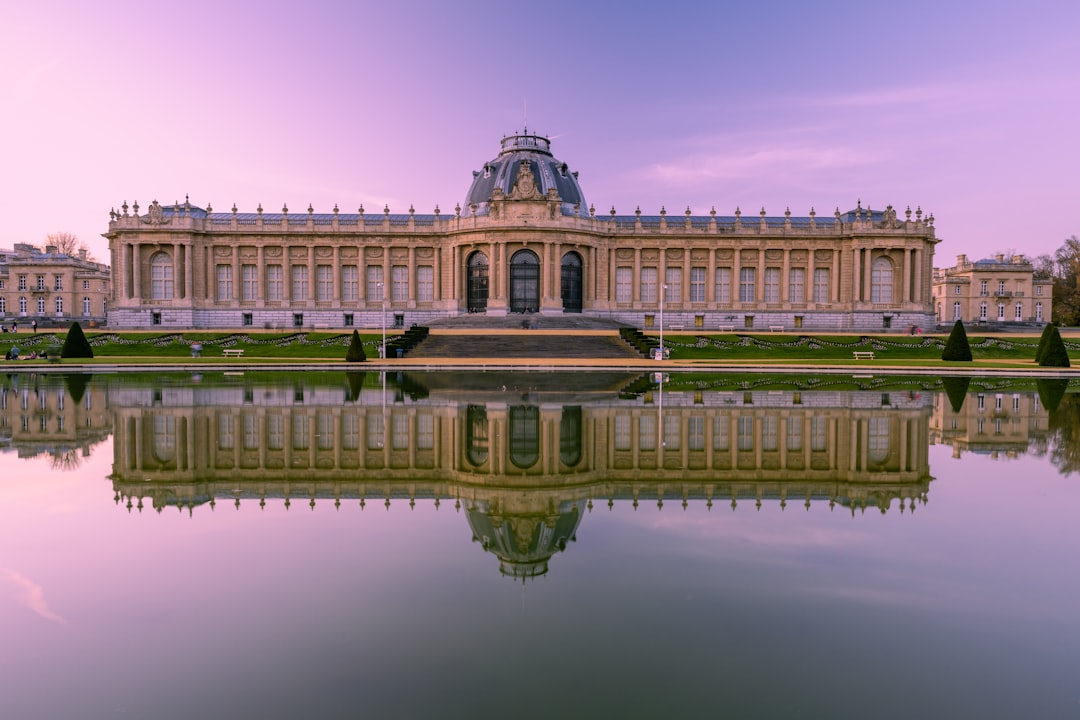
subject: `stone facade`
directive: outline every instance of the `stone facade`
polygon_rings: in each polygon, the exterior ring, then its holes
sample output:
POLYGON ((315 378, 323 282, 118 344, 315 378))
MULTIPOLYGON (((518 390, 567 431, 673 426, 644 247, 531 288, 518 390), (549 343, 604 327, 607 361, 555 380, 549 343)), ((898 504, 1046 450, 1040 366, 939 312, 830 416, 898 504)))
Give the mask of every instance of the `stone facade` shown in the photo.
POLYGON ((161 206, 155 200, 142 215, 138 204, 112 212, 107 234, 115 277, 109 325, 125 327, 368 327, 421 324, 466 313, 578 313, 648 328, 663 322, 673 329, 768 329, 868 332, 928 325, 934 321, 931 284, 935 238, 933 217, 908 209, 900 219, 892 206, 876 211, 861 207, 829 217, 755 214, 708 215, 641 215, 598 214, 586 204, 575 174, 551 155, 548 138, 526 134, 503 138, 500 155, 476 173, 465 203, 450 214, 391 214, 389 207, 376 214, 313 211, 266 213, 214 212, 189 203, 161 206))
POLYGON ((1051 321, 1053 278, 1037 276, 1032 262, 1023 255, 1006 256, 998 253, 995 257, 971 262, 966 255, 958 255, 956 266, 934 270, 933 290, 937 322, 952 323, 956 321, 991 323, 1046 323, 1051 321))
POLYGON ((35 320, 39 326, 66 326, 75 320, 87 325, 105 324, 111 291, 110 269, 106 265, 89 260, 84 252, 74 256, 58 252, 56 246, 46 246, 44 250, 28 244, 16 244, 13 250, 0 250, 0 320, 7 328, 16 323, 28 329, 35 320))

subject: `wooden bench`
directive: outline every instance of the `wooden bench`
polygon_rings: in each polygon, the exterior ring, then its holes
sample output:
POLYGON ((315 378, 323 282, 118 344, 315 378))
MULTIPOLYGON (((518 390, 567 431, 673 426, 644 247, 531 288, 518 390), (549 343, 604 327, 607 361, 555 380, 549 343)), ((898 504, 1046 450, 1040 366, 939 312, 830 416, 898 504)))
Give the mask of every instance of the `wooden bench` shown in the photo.
POLYGON ((734 332, 734 325, 719 325, 717 329, 721 332, 725 332, 729 333, 734 332))
POLYGON ((770 325, 769 328, 771 332, 783 332, 784 330, 784 326, 782 325, 770 325))
POLYGON ((853 351, 853 355, 854 359, 859 360, 873 360, 875 355, 874 351, 853 351))
POLYGON ((670 325, 669 328, 670 331, 683 331, 684 329, 684 325, 680 324, 675 324, 677 325, 670 325))
POLYGON ((224 357, 229 357, 238 358, 243 356, 244 349, 240 348, 229 348, 221 350, 224 357))

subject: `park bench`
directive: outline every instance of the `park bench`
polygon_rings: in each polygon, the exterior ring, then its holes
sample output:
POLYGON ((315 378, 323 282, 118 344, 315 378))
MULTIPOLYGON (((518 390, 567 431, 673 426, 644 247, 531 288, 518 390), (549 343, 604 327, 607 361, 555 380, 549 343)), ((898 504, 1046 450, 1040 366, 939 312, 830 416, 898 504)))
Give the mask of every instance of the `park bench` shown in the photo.
POLYGON ((770 325, 769 328, 771 332, 783 332, 784 330, 784 326, 782 325, 770 325))
POLYGON ((721 332, 725 332, 729 333, 734 331, 734 325, 719 325, 717 329, 721 332))
POLYGON ((853 355, 854 359, 859 360, 873 360, 875 355, 873 351, 853 351, 853 355))
POLYGON ((229 348, 227 349, 223 349, 222 353, 224 357, 229 357, 238 358, 242 356, 245 350, 241 348, 229 348))

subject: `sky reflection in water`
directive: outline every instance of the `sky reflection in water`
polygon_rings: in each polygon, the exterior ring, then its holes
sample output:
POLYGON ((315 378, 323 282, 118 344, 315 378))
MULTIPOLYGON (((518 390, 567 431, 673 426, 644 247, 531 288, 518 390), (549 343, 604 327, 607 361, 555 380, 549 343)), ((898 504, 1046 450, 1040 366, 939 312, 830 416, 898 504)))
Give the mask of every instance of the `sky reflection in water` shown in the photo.
MULTIPOLYGON (((303 392, 265 380, 231 386, 207 377, 200 387, 96 378, 88 384, 92 421, 108 425, 76 469, 61 472, 48 454, 18 458, 50 446, 32 439, 41 417, 74 413, 70 393, 62 410, 52 406, 59 388, 41 383, 20 408, 22 386, 5 385, 9 448, 0 458, 0 623, 5 717, 489 717, 642 717, 702 715, 740 717, 1075 717, 1080 705, 1075 512, 1080 494, 1075 480, 1026 447, 1064 451, 1076 405, 1071 394, 1050 414, 1031 387, 1005 391, 1003 412, 993 407, 998 391, 975 386, 958 414, 941 393, 891 391, 894 404, 882 408, 879 389, 833 394, 786 390, 706 390, 699 405, 692 390, 649 391, 622 398, 606 389, 531 390, 531 397, 499 400, 500 389, 456 391, 435 381, 414 399, 389 389, 383 450, 395 443, 393 412, 408 414, 407 454, 423 458, 428 436, 417 417, 431 411, 435 469, 371 468, 372 418, 384 416, 379 378, 372 373, 355 399, 344 384, 310 378, 303 392), (770 417, 779 418, 786 461, 814 442, 813 416, 836 419, 831 468, 790 472, 770 466, 770 417), (558 425, 566 407, 580 407, 581 471, 531 474, 505 461, 536 433, 541 464, 575 443, 558 425), (310 467, 243 469, 245 413, 262 417, 256 444, 263 460, 277 452, 267 416, 285 414, 283 441, 310 467), (544 555, 521 537, 538 527, 524 516, 573 531, 565 550, 527 568, 547 573, 524 581, 513 577, 515 558, 544 555), (739 452, 739 417, 752 417, 754 469, 717 470, 716 416, 727 415, 730 447, 739 452), (900 434, 865 436, 862 471, 848 441, 874 418, 902 419, 912 436, 905 469, 896 466, 900 434), (905 502, 851 511, 844 501, 875 484, 912 488, 905 502), (479 416, 467 408, 483 406, 488 469, 503 461, 503 473, 467 466, 479 416), (171 448, 180 464, 184 423, 190 423, 192 468, 150 467, 154 451, 171 448), (705 418, 713 468, 686 469, 699 445, 692 416, 705 418), (155 513, 151 496, 167 487, 204 501, 155 513), (322 452, 366 458, 365 466, 345 472, 317 467, 322 452), (310 508, 308 490, 330 477, 339 483, 341 506, 321 494, 310 508), (387 482, 400 491, 414 472, 415 508, 406 495, 383 503, 387 482), (319 413, 334 415, 334 444, 319 443, 319 413), (976 432, 979 417, 1006 419, 1004 433, 976 432), (343 452, 352 443, 349 414, 359 415, 360 447, 343 452), (657 429, 660 454, 640 438, 641 427, 657 429), (511 545, 473 533, 499 529, 501 521, 511 545), (313 423, 304 438, 291 430, 302 412, 313 423), (803 497, 817 471, 821 487, 806 509, 803 497), (536 405, 539 415, 511 417, 510 408, 536 405), (161 446, 153 428, 172 427, 173 440, 161 446), (888 442, 888 455, 875 469, 872 449, 888 442), (291 507, 273 489, 287 475, 291 507), (637 466, 619 467, 623 453, 636 457, 637 466), (240 464, 217 468, 227 451, 240 464), (705 494, 710 483, 718 488, 710 510, 705 494), (438 510, 424 488, 442 492, 438 510), (634 418, 628 442, 621 414, 634 418), (680 419, 643 423, 653 413, 680 419), (735 510, 728 489, 738 486, 735 510)), ((51 447, 62 445, 52 425, 51 447)))

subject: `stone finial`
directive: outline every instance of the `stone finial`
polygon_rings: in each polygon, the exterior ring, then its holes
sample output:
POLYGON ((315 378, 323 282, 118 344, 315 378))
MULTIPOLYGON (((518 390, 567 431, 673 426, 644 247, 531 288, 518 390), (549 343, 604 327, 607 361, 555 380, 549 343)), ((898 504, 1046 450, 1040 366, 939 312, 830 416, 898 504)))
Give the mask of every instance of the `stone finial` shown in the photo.
POLYGON ((812 206, 809 214, 810 220, 810 229, 816 229, 816 212, 814 207, 812 206))
POLYGON ((688 220, 690 219, 692 212, 689 206, 687 206, 687 207, 684 214, 688 220))
POLYGON ((737 206, 737 207, 734 214, 735 214, 736 220, 741 219, 741 208, 737 206))
POLYGON ((917 206, 916 214, 916 218, 917 222, 921 221, 923 213, 921 209, 921 206, 917 206))
POLYGON ((590 205, 589 210, 590 217, 595 217, 595 207, 594 205, 590 205))
POLYGON ((313 214, 313 206, 310 202, 307 211, 310 218, 313 214))
POLYGON ((710 212, 710 216, 714 219, 717 213, 715 206, 712 206, 710 212))
POLYGON ((289 210, 288 209, 287 204, 283 204, 282 211, 283 215, 288 215, 289 210))
POLYGON ((908 223, 911 219, 912 211, 909 205, 908 205, 905 212, 905 218, 908 223))
POLYGON ((263 213, 263 208, 260 201, 257 207, 257 213, 260 217, 263 213))
POLYGON ((110 220, 116 220, 117 214, 115 208, 111 208, 110 211, 109 216, 110 214, 110 220))
POLYGON ((636 218, 640 218, 641 214, 641 211, 640 206, 636 206, 635 214, 636 218))
POLYGON ((580 217, 580 203, 575 203, 573 207, 574 211, 574 216, 576 217, 580 217))
POLYGON ((839 210, 839 207, 837 206, 834 213, 834 217, 837 223, 839 223, 841 219, 841 214, 839 210))
POLYGON ((212 210, 212 206, 208 201, 206 209, 207 216, 208 216, 212 213, 213 209, 212 210))
POLYGON ((123 211, 123 216, 128 216, 128 213, 129 207, 126 201, 126 199, 121 207, 123 211))
POLYGON ((231 211, 234 216, 238 213, 238 209, 236 205, 234 201, 233 207, 232 205, 231 211))
POLYGON ((415 214, 415 210, 413 205, 411 203, 408 211, 410 216, 412 216, 415 214))
POLYGON ((762 207, 759 214, 763 220, 766 216, 766 211, 764 207, 762 205, 762 207))
POLYGON ((337 203, 335 203, 335 204, 332 211, 336 217, 339 213, 339 208, 337 203))
POLYGON ((455 216, 459 218, 461 213, 461 207, 459 202, 455 206, 455 216))
POLYGON ((662 206, 660 213, 661 218, 662 217, 666 217, 666 207, 662 206))
POLYGON ((389 208, 388 203, 384 205, 384 216, 388 217, 390 213, 390 209, 389 208))
POLYGON ((437 203, 434 209, 434 214, 437 218, 440 214, 440 209, 438 205, 437 203))
POLYGON ((358 210, 359 215, 362 219, 364 215, 364 208, 362 204, 361 204, 358 210))

